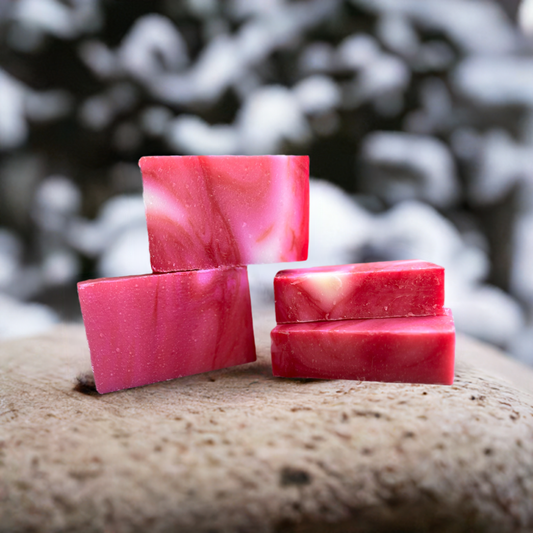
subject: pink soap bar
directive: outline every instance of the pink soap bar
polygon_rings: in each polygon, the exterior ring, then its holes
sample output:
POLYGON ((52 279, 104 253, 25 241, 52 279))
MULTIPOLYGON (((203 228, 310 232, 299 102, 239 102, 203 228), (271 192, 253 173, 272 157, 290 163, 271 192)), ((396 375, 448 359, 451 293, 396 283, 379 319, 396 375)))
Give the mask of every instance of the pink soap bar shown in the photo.
POLYGON ((276 318, 278 323, 289 323, 354 319, 442 315, 444 302, 444 268, 431 263, 415 260, 394 261, 286 270, 280 272, 275 276, 274 285, 276 305, 276 318))
POLYGON ((308 251, 309 217, 309 158, 305 156, 162 156, 142 158, 139 163, 142 173, 152 269, 156 272, 164 272, 208 268, 226 265, 239 265, 306 260, 308 251))
POLYGON ((273 374, 280 377, 303 378, 343 379, 373 381, 439 384, 452 384, 454 377, 455 331, 451 311, 447 309, 442 316, 374 319, 279 325, 271 332, 273 374))
POLYGON ((78 292, 89 345, 97 392, 104 393, 251 362, 256 359, 247 271, 246 267, 238 267, 153 275, 133 276, 85 281, 78 284, 78 292))

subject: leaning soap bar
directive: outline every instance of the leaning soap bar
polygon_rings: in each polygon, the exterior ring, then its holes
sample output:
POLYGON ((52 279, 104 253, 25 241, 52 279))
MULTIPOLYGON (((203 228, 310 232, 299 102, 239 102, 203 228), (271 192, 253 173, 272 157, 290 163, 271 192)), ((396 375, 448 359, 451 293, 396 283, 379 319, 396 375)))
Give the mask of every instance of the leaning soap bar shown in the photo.
POLYGON ((452 384, 454 376, 455 334, 453 318, 450 310, 446 309, 443 316, 373 319, 277 325, 271 333, 273 374, 280 377, 299 378, 315 378, 437 384, 452 384))
POLYGON ((444 302, 444 268, 431 263, 415 260, 368 263, 286 270, 280 272, 275 276, 274 285, 276 305, 276 318, 278 323, 289 323, 370 318, 404 317, 415 316, 442 315, 444 302))
POLYGON ((246 267, 238 267, 164 274, 155 274, 85 281, 78 284, 78 292, 89 345, 97 392, 104 393, 251 362, 256 359, 247 271, 246 267))
POLYGON ((306 260, 308 251, 309 217, 309 158, 305 156, 159 156, 141 158, 139 163, 142 173, 152 269, 156 272, 202 269, 227 265, 239 265, 306 260))

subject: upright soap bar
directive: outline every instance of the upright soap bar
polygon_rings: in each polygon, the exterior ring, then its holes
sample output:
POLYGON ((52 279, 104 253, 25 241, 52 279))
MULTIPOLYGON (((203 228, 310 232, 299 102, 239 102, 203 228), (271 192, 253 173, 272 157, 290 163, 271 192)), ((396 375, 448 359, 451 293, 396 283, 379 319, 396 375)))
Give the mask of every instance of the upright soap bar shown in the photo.
POLYGON ((369 263, 287 270, 279 272, 275 277, 274 286, 276 305, 276 318, 278 323, 292 323, 318 321, 397 317, 442 315, 444 302, 444 268, 431 263, 416 260, 369 263))
POLYGON ((256 359, 247 271, 246 266, 165 274, 157 274, 85 281, 78 284, 78 292, 89 345, 97 392, 105 393, 250 362, 256 359))
POLYGON ((306 260, 308 251, 309 217, 309 158, 305 156, 163 156, 159 157, 143 157, 139 163, 142 173, 152 269, 156 272, 211 268, 226 265, 239 265, 306 260))
POLYGON ((451 311, 446 308, 444 316, 374 319, 277 325, 271 333, 273 374, 280 377, 304 378, 343 379, 373 381, 442 384, 453 384, 455 351, 455 329, 451 311))

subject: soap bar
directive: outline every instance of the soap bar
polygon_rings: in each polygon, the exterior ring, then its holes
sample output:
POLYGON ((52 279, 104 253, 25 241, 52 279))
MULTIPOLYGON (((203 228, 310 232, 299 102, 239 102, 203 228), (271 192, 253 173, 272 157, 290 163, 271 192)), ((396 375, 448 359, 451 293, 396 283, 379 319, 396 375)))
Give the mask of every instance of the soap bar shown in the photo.
POLYGON ((271 331, 273 376, 295 378, 312 378, 438 384, 452 384, 454 376, 455 342, 455 329, 451 311, 446 308, 444 316, 372 319, 278 325, 271 331))
POLYGON ((152 270, 158 272, 199 269, 224 266, 279 262, 301 261, 307 259, 309 228, 309 158, 305 156, 159 156, 142 158, 139 162, 143 177, 144 194, 152 270))
POLYGON ((250 362, 256 359, 247 271, 246 266, 165 274, 154 274, 85 281, 78 284, 78 292, 89 345, 97 392, 105 393, 250 362))
POLYGON ((274 281, 274 287, 276 306, 276 318, 278 323, 289 323, 370 318, 404 317, 415 316, 442 315, 444 302, 444 268, 431 263, 415 260, 393 261, 285 270, 278 273, 274 281))

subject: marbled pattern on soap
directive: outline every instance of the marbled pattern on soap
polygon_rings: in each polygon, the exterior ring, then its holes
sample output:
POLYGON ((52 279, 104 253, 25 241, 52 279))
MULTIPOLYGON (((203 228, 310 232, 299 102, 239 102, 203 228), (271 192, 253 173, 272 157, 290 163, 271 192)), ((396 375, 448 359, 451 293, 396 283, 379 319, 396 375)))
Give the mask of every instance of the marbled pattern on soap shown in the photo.
POLYGON ((150 245, 151 264, 154 272, 163 272, 208 268, 220 266, 298 261, 307 259, 309 226, 309 158, 304 156, 161 156, 142 158, 139 163, 143 175, 144 197, 150 245))
POLYGON ((424 261, 410 260, 380 262, 286 270, 280 272, 275 276, 274 285, 276 305, 276 318, 278 323, 285 323, 372 318, 442 315, 444 302, 444 268, 424 261))
POLYGON ((246 363, 256 360, 247 272, 246 266, 196 271, 92 280, 79 283, 78 290, 91 356, 97 391, 104 393, 246 363))
POLYGON ((272 332, 272 366, 274 376, 295 378, 344 379, 371 381, 439 384, 452 384, 454 377, 455 345, 455 329, 451 311, 446 309, 445 314, 440 316, 355 320, 277 325, 272 332))

